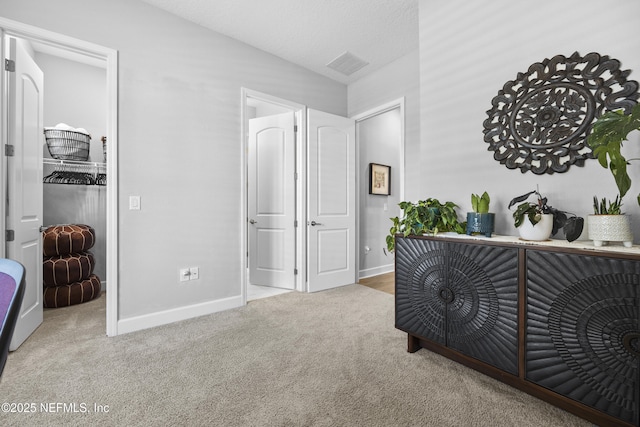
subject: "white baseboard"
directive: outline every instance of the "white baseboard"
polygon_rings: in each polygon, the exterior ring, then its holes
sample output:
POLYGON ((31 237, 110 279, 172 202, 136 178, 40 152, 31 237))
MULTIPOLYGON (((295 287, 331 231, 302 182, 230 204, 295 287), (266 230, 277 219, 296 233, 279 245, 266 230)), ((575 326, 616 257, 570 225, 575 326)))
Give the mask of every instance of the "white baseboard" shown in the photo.
POLYGON ((395 264, 390 264, 386 265, 373 268, 362 270, 359 271, 359 277, 360 279, 379 275, 388 273, 393 272, 395 268, 395 264))
POLYGON ((234 297, 197 304, 129 318, 118 320, 117 335, 123 334, 184 320, 214 313, 242 306, 242 300, 241 296, 234 297))

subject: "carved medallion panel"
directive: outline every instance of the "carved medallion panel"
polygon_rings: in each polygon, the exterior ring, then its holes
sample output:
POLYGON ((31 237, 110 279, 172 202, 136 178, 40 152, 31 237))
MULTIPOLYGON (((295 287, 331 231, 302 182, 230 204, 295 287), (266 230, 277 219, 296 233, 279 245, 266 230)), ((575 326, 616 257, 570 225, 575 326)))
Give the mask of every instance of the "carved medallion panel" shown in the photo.
POLYGON ((582 58, 577 52, 569 57, 558 55, 531 65, 526 72, 518 73, 516 79, 508 81, 492 100, 492 108, 487 111, 488 118, 484 122, 484 141, 489 144, 489 150, 494 152, 494 158, 510 169, 520 169, 523 173, 529 171, 538 174, 566 172, 571 165, 583 166, 585 160, 592 157, 592 152, 585 142, 593 121, 608 110, 623 109, 627 112, 635 105, 639 97, 637 81, 627 80, 630 70, 620 70, 620 61, 591 52, 582 58))

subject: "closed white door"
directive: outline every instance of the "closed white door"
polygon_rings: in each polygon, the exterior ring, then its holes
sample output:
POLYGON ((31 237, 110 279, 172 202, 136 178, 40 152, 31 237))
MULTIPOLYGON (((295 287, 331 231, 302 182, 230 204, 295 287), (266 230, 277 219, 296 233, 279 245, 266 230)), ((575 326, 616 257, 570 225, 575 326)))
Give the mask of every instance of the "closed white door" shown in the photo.
POLYGON ((294 289, 295 285, 295 149, 294 112, 253 119, 249 120, 248 193, 249 279, 250 284, 290 289, 294 289))
POLYGON ((308 110, 307 124, 308 134, 308 221, 307 225, 308 235, 308 291, 313 292, 355 283, 356 281, 356 192, 355 121, 350 119, 318 111, 308 110))
POLYGON ((7 228, 13 235, 13 239, 7 239, 6 248, 7 257, 20 262, 25 266, 26 289, 20 313, 10 347, 11 351, 17 349, 43 321, 42 255, 40 226, 42 225, 43 202, 42 167, 42 153, 44 141, 43 128, 43 74, 28 53, 23 41, 12 38, 7 38, 9 57, 15 65, 15 71, 9 71, 8 87, 9 101, 8 142, 13 148, 13 154, 7 156, 7 228))

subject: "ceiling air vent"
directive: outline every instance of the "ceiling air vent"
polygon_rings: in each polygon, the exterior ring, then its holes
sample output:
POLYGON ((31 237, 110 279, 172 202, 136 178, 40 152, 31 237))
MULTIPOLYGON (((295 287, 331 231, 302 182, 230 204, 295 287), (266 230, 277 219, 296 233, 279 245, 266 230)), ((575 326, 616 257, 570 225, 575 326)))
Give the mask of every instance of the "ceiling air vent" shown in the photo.
POLYGON ((369 64, 369 63, 361 59, 349 52, 345 52, 326 65, 328 67, 345 75, 348 76, 359 70, 369 64))

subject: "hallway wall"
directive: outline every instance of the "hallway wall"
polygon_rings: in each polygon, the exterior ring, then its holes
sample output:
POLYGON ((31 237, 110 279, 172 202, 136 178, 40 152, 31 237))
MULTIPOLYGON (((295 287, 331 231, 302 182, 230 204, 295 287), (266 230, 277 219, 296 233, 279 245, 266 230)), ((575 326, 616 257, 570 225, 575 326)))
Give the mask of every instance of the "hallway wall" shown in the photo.
POLYGON ((402 127, 401 116, 401 108, 398 107, 356 123, 356 129, 359 153, 359 240, 359 277, 366 277, 388 272, 394 270, 394 257, 386 252, 386 236, 391 225, 389 218, 400 215, 398 204, 401 200, 401 170, 400 165, 402 161, 401 148, 402 127), (370 163, 384 164, 391 167, 391 176, 390 195, 375 195, 369 194, 369 185, 370 163))

